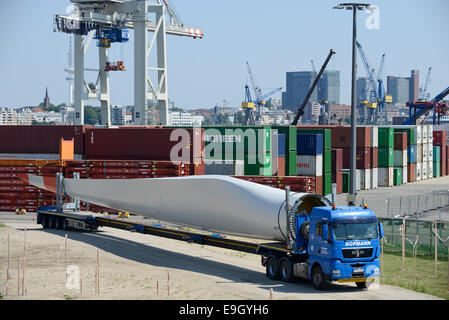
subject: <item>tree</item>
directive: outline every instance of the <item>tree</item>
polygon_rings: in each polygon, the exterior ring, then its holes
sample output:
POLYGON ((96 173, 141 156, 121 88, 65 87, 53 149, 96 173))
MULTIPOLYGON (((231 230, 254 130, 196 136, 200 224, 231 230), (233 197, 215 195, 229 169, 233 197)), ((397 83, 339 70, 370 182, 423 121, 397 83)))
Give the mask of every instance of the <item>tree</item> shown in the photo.
MULTIPOLYGON (((84 120, 85 124, 93 125, 96 124, 100 123, 99 120, 96 109, 100 109, 89 106, 85 106, 84 111, 84 120)), ((101 114, 101 109, 100 112, 101 114)))

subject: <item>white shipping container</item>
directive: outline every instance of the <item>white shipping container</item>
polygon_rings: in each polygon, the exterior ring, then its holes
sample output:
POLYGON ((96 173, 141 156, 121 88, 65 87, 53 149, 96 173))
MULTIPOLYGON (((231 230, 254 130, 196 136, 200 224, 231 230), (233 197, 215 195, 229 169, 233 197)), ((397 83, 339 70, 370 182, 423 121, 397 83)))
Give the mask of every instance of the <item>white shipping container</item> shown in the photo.
POLYGON ((432 145, 433 143, 433 125, 427 125, 427 139, 428 143, 432 145))
POLYGON ((427 143, 427 131, 428 131, 425 125, 422 125, 420 126, 421 128, 422 141, 423 145, 425 143, 427 143))
POLYGON ((323 162, 323 156, 321 155, 297 155, 297 164, 296 162, 297 170, 297 175, 302 176, 322 176, 323 162))
POLYGON ((371 129, 371 147, 378 147, 378 127, 374 126, 372 126, 371 129))
POLYGON ((369 169, 361 169, 360 172, 360 189, 363 190, 367 190, 371 189, 371 170, 369 169))
POLYGON ((428 163, 429 162, 426 161, 422 162, 421 171, 421 180, 427 180, 428 176, 428 163))
POLYGON ((370 172, 371 176, 371 189, 377 189, 378 187, 378 168, 371 168, 370 172))
POLYGON ((415 180, 418 181, 422 180, 422 164, 421 162, 417 162, 415 165, 415 180))
POLYGON ((428 174, 428 179, 432 179, 433 177, 433 161, 431 157, 431 160, 428 161, 428 171, 427 176, 428 174))
POLYGON ((205 160, 205 175, 231 175, 244 176, 244 160, 214 160, 216 161, 205 160))
POLYGON ((393 167, 379 167, 378 170, 378 186, 381 187, 389 187, 393 186, 393 178, 394 174, 393 167))
POLYGON ((360 191, 361 189, 361 169, 356 169, 356 185, 355 187, 356 191, 360 191))
POLYGON ((407 150, 394 150, 394 167, 402 167, 405 165, 407 165, 407 150))
POLYGON ((427 143, 423 143, 422 146, 422 162, 424 162, 428 161, 428 145, 427 143))
POLYGON ((402 184, 406 184, 408 181, 408 174, 407 165, 406 165, 402 167, 402 184))
POLYGON ((422 142, 422 127, 419 125, 417 125, 416 128, 416 134, 417 144, 421 144, 422 142))
POLYGON ((428 143, 427 147, 428 153, 428 161, 433 161, 433 145, 432 143, 428 143))
POLYGON ((423 155, 422 151, 423 153, 423 147, 421 143, 420 143, 416 145, 416 150, 415 148, 416 152, 415 156, 416 158, 416 163, 421 162, 422 162, 423 158, 422 153, 423 155))

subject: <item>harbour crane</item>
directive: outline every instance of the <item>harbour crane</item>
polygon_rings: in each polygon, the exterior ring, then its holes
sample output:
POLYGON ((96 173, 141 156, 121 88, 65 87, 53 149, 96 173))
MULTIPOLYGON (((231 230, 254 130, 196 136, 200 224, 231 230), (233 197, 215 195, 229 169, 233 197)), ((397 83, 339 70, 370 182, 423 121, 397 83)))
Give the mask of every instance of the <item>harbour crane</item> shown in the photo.
POLYGON ((375 120, 374 124, 384 124, 382 125, 388 124, 388 119, 386 107, 386 103, 391 103, 392 99, 391 95, 386 95, 383 83, 383 73, 385 57, 385 52, 382 56, 377 76, 378 88, 378 106, 376 111, 375 120))
POLYGON ((416 125, 417 120, 423 116, 426 117, 433 111, 433 124, 440 124, 440 117, 444 115, 448 110, 448 103, 442 101, 445 97, 449 95, 449 86, 441 92, 430 101, 425 101, 407 102, 407 107, 409 107, 409 118, 401 124, 406 125, 416 125))
POLYGON ((430 84, 430 79, 431 71, 432 67, 429 67, 427 72, 425 81, 424 86, 425 87, 421 86, 419 90, 419 100, 422 101, 429 101, 430 97, 430 93, 428 92, 427 91, 429 82, 430 84))
POLYGON ((193 38, 203 38, 204 34, 201 29, 189 27, 184 25, 174 9, 166 0, 147 0, 131 1, 109 0, 71 0, 74 9, 72 13, 54 15, 54 31, 74 35, 74 92, 75 124, 84 124, 84 101, 88 99, 100 100, 102 112, 102 125, 111 125, 110 104, 109 71, 125 71, 123 62, 107 64, 110 45, 115 42, 126 42, 128 38, 127 30, 134 30, 134 109, 133 116, 136 125, 145 125, 147 121, 147 104, 149 100, 156 101, 159 110, 160 124, 167 125, 168 117, 168 101, 166 35, 174 35, 193 38), (84 63, 86 52, 95 34, 99 53, 99 68, 85 68, 84 63), (84 75, 84 71, 93 71, 98 73, 97 83, 86 83, 84 75), (155 66, 150 66, 149 59, 154 47, 156 51, 157 62, 155 66), (153 37, 148 37, 149 32, 153 33, 153 37))
POLYGON ((317 84, 320 79, 332 56, 332 55, 336 53, 333 49, 330 49, 330 51, 325 61, 316 77, 303 101, 296 111, 295 116, 291 124, 296 126, 297 125, 299 120, 302 116, 312 94, 315 89, 317 84))
POLYGON ((242 108, 244 112, 244 116, 243 125, 250 125, 254 126, 255 124, 254 110, 255 106, 253 101, 252 100, 249 87, 248 85, 245 85, 245 100, 242 104, 242 108))

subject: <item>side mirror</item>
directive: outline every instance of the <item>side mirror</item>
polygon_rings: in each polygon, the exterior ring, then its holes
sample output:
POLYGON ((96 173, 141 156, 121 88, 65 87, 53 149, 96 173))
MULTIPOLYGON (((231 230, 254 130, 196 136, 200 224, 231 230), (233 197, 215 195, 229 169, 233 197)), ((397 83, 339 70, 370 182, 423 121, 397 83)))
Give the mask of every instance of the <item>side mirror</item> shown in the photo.
POLYGON ((322 227, 322 238, 327 241, 329 241, 329 233, 328 224, 323 224, 322 227))
POLYGON ((380 239, 383 238, 384 238, 384 231, 382 222, 379 222, 379 235, 380 239))

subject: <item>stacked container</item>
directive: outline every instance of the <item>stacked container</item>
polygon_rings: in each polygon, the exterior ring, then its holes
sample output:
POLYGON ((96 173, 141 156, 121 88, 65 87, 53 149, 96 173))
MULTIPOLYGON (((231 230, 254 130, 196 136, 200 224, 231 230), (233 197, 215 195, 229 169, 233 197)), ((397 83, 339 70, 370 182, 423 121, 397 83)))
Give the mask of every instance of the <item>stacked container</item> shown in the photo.
MULTIPOLYGON (((331 161, 331 153, 332 133, 330 128, 319 127, 297 126, 297 134, 312 134, 314 135, 321 134, 323 138, 322 155, 322 194, 327 195, 332 192, 331 188, 332 184, 331 161)), ((300 153, 298 150, 298 144, 297 146, 297 150, 298 156, 300 153)))
POLYGON ((408 160, 407 153, 407 132, 394 132, 394 167, 396 171, 401 171, 397 174, 395 174, 395 177, 399 175, 402 179, 399 184, 403 184, 407 183, 407 164, 408 160))
POLYGON ((343 149, 333 149, 331 150, 332 158, 331 163, 332 183, 336 183, 336 191, 338 194, 344 192, 343 189, 343 177, 342 173, 343 165, 343 149))
POLYGON ((371 145, 370 149, 371 159, 371 189, 375 189, 378 188, 378 127, 372 125, 371 130, 371 145))
MULTIPOLYGON (((315 177, 316 180, 323 180, 323 134, 297 134, 297 162, 296 160, 297 174, 298 176, 309 177, 315 177)), ((322 191, 317 190, 317 192, 322 193, 323 189, 322 191)))
MULTIPOLYGON (((296 147, 297 145, 296 140, 297 130, 295 126, 273 126, 272 129, 277 130, 279 135, 284 135, 285 142, 284 146, 285 162, 285 167, 284 171, 286 176, 296 176, 296 166, 297 154, 296 147)), ((282 155, 282 150, 279 149, 279 151, 282 155)))
POLYGON ((390 127, 379 127, 378 130, 378 186, 389 187, 393 186, 394 170, 393 172, 394 160, 394 129, 390 127))
MULTIPOLYGON (((434 147, 436 146, 440 147, 440 155, 439 159, 440 167, 440 176, 446 176, 447 174, 447 154, 446 135, 446 131, 442 130, 444 131, 433 131, 433 143, 434 147)), ((434 163, 436 159, 434 154, 434 163)))

